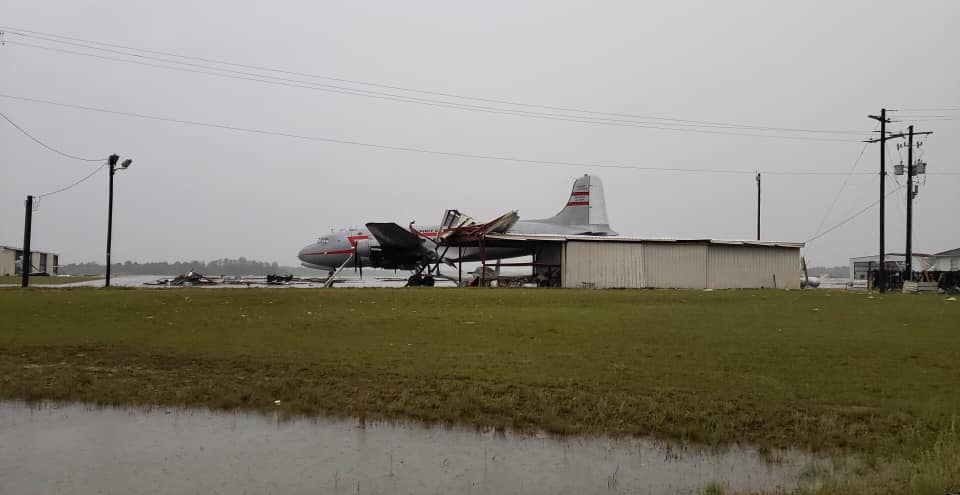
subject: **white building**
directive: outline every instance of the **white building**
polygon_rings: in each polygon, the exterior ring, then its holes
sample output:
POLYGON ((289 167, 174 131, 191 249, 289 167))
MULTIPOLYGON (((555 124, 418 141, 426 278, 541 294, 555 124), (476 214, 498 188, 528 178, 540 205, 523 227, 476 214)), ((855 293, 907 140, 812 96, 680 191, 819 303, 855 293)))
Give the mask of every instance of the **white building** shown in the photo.
MULTIPOLYGON (((879 269, 879 255, 850 258, 850 278, 853 280, 865 280, 869 278, 869 273, 879 269)), ((937 266, 937 262, 934 255, 919 253, 912 253, 912 270, 916 272, 935 270, 937 266)), ((886 253, 884 257, 885 270, 889 273, 900 273, 906 271, 906 257, 904 253, 886 253)))
POLYGON ((935 254, 936 270, 942 272, 960 272, 960 248, 954 249, 935 254))
MULTIPOLYGON (((912 260, 913 280, 923 281, 936 284, 945 289, 960 285, 960 248, 933 254, 913 253, 912 260)), ((850 277, 854 280, 867 280, 869 285, 877 283, 877 273, 879 266, 879 257, 875 255, 850 259, 850 277)), ((905 262, 905 255, 901 253, 886 253, 885 258, 885 268, 888 279, 888 288, 898 288, 903 282, 906 267, 905 262)))
MULTIPOLYGON (((23 252, 21 248, 6 246, 0 246, 0 275, 9 276, 21 274, 21 259, 23 256, 23 252)), ((31 257, 31 269, 30 273, 46 273, 54 275, 58 274, 59 259, 59 255, 54 253, 41 252, 32 250, 31 257)))

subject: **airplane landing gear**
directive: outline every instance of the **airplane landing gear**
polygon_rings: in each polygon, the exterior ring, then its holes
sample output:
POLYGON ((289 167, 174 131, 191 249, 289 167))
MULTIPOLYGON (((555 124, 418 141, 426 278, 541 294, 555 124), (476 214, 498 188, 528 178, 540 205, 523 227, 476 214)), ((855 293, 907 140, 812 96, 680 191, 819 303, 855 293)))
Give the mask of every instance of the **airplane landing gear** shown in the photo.
POLYGON ((435 286, 436 280, 433 274, 436 273, 436 276, 441 278, 440 265, 450 246, 445 246, 442 252, 439 252, 439 247, 434 251, 433 256, 416 264, 415 272, 409 277, 406 285, 407 287, 416 286, 420 286, 431 287, 435 286))

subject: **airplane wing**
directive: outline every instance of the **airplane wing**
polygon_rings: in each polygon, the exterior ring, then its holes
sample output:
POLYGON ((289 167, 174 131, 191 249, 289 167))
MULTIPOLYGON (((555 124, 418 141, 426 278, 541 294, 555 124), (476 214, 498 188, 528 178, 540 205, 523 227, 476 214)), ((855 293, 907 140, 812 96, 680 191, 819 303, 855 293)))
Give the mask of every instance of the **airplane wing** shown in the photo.
POLYGON ((420 239, 414 234, 408 230, 394 223, 382 223, 372 222, 365 225, 370 232, 377 240, 382 248, 390 250, 419 250, 421 243, 420 239))

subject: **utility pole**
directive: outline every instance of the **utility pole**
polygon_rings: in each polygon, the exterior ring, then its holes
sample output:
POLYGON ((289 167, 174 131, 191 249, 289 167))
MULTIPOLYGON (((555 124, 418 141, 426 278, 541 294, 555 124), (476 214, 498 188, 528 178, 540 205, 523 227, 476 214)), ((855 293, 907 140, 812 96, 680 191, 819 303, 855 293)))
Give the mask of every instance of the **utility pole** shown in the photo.
POLYGON ((33 204, 33 196, 28 195, 25 202, 25 212, 24 235, 22 261, 22 269, 21 267, 22 276, 21 287, 25 288, 29 286, 29 275, 32 268, 31 243, 32 218, 33 204))
POLYGON ((913 148, 914 126, 910 125, 908 128, 908 153, 907 174, 907 193, 906 226, 905 249, 906 280, 912 280, 912 215, 913 193, 913 178, 914 174, 913 157, 913 148))
POLYGON ((756 237, 758 241, 761 239, 761 175, 758 171, 756 175, 757 191, 757 216, 756 237))
MULTIPOLYGON (((914 125, 908 126, 908 161, 906 169, 907 175, 907 183, 906 235, 905 250, 906 276, 906 280, 912 280, 913 273, 912 260, 912 232, 913 200, 916 195, 914 188, 914 176, 921 174, 925 174, 925 163, 920 171, 915 166, 913 157, 914 141, 914 135, 928 135, 933 133, 929 131, 925 132, 914 132, 914 125)), ((923 145, 919 142, 917 146, 923 145)), ((920 166, 922 164, 918 163, 916 165, 920 166)))
POLYGON ((908 180, 907 185, 908 210, 907 217, 907 246, 906 259, 908 274, 912 267, 911 237, 912 223, 912 179, 913 166, 912 159, 912 136, 932 134, 932 132, 915 133, 911 125, 909 129, 909 135, 902 133, 887 135, 886 126, 890 121, 886 116, 887 109, 882 109, 880 116, 871 115, 867 117, 880 121, 880 136, 875 139, 866 140, 867 143, 880 143, 880 211, 879 244, 878 287, 880 292, 886 292, 886 277, 884 243, 885 237, 885 179, 886 175, 885 166, 885 142, 889 139, 909 137, 910 141, 908 159, 908 166, 911 176, 908 180))
POLYGON ((873 140, 868 140, 869 143, 880 142, 880 180, 879 227, 879 256, 878 279, 878 288, 881 293, 886 291, 885 250, 885 178, 886 174, 885 169, 885 141, 887 140, 886 129, 886 124, 890 122, 886 116, 887 109, 881 109, 881 116, 870 115, 867 117, 880 121, 880 138, 873 140))

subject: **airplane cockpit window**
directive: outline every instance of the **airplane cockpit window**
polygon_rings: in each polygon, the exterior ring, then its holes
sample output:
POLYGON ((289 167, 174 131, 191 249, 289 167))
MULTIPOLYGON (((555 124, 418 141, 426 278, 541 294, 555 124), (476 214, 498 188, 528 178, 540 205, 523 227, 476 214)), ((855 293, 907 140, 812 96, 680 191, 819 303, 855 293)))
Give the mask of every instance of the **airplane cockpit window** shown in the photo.
POLYGON ((329 243, 329 239, 321 237, 321 238, 318 239, 318 244, 325 245, 329 243))

